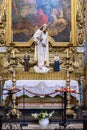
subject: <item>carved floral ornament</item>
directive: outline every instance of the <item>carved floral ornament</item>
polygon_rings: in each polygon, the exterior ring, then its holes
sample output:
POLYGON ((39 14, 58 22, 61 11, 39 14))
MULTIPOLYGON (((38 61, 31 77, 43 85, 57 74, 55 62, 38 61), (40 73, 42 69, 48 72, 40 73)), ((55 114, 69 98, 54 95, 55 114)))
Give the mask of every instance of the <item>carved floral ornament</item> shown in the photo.
POLYGON ((84 8, 84 4, 82 0, 78 0, 77 5, 77 12, 76 16, 77 28, 77 45, 79 46, 83 46, 84 44, 85 35, 84 26, 84 18, 85 20, 84 15, 84 10, 85 12, 84 8))
POLYGON ((5 40, 6 28, 6 1, 5 0, 1 0, 0 3, 0 46, 5 46, 6 42, 5 40))

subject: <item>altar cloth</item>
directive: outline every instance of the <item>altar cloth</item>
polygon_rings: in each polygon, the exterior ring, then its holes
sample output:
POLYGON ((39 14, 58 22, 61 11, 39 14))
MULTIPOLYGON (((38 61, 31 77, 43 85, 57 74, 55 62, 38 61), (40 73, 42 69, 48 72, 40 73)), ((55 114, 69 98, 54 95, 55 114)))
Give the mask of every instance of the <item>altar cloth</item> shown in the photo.
MULTIPOLYGON (((42 98, 43 98, 47 95, 52 96, 50 97, 55 97, 57 95, 61 95, 61 92, 57 92, 56 90, 60 88, 65 88, 66 86, 66 81, 64 80, 17 80, 16 83, 16 89, 17 87, 20 91, 19 90, 16 94, 17 97, 24 95, 26 95, 30 97, 38 96, 42 98)), ((75 80, 71 80, 70 83, 70 89, 73 89, 77 92, 75 93, 71 93, 72 97, 73 96, 78 100, 80 100, 80 95, 76 93, 79 93, 79 86, 77 81, 75 80)), ((3 90, 3 100, 5 100, 8 95, 6 94, 7 90, 4 90, 12 87, 12 81, 10 80, 8 80, 6 81, 5 82, 3 90)))

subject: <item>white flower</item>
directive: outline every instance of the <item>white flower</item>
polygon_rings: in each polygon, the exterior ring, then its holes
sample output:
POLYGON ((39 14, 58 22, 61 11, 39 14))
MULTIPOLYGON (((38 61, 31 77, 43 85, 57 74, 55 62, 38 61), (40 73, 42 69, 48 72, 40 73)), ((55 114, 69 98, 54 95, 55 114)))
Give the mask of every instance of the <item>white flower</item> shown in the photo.
POLYGON ((53 111, 49 113, 48 114, 45 110, 45 112, 42 112, 38 114, 39 113, 31 114, 33 118, 34 116, 34 118, 39 120, 40 119, 48 118, 52 117, 52 116, 54 113, 54 111, 53 111))
POLYGON ((54 115, 54 110, 53 112, 49 113, 49 118, 52 117, 53 113, 54 115))
POLYGON ((38 118, 38 113, 36 113, 34 114, 31 115, 36 119, 38 118))

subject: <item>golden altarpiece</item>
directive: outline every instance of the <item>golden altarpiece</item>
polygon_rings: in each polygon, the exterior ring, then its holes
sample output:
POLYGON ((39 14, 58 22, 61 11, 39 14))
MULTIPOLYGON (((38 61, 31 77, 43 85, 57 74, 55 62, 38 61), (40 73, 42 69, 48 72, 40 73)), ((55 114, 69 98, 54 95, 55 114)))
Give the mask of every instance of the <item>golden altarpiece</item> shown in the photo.
MULTIPOLYGON (((16 81, 21 80, 21 81, 25 80, 27 83, 27 79, 29 81, 44 81, 42 80, 49 81, 57 81, 62 80, 66 81, 66 88, 70 89, 70 81, 73 80, 77 81, 79 85, 78 86, 78 91, 81 85, 82 87, 82 94, 85 89, 84 78, 84 49, 83 51, 85 35, 84 30, 84 4, 82 0, 64 0, 66 1, 60 0, 48 1, 48 5, 49 9, 48 13, 47 11, 44 0, 42 2, 43 6, 41 6, 39 0, 38 1, 38 2, 35 0, 29 1, 26 4, 24 0, 1 0, 0 3, 0 58, 0 78, 3 88, 6 81, 12 80, 13 85, 16 89, 16 81), (49 73, 38 73, 34 72, 33 66, 37 63, 34 60, 34 48, 35 46, 33 40, 33 36, 37 22, 41 24, 41 20, 45 19, 47 17, 49 22, 45 22, 49 25, 48 35, 49 34, 48 38, 49 46, 50 71, 49 73), (54 60, 54 56, 56 52, 58 52, 60 59, 60 68, 61 68, 59 72, 54 72, 53 69, 54 60), (29 63, 29 69, 28 71, 24 71, 24 56, 27 51, 28 53, 30 58, 29 63), (37 19, 40 14, 42 10, 45 10, 42 19, 37 19), (38 16, 36 15, 38 12, 38 16), (42 7, 45 6, 45 8, 42 7)), ((47 107, 52 108, 60 107, 60 106, 62 99, 60 95, 56 95, 55 97, 49 97, 50 93, 49 92, 47 96, 43 92, 44 85, 43 87, 43 84, 41 89, 42 93, 42 97, 44 95, 44 98, 40 98, 40 94, 34 92, 34 97, 30 97, 26 96, 25 101, 27 105, 28 103, 28 108, 36 107, 37 108, 43 108, 47 107)), ((71 96, 69 92, 68 94, 67 99, 67 108, 71 108, 71 99, 75 106, 80 104, 84 102, 83 101, 77 100, 76 97, 71 96)), ((23 99, 23 95, 21 95, 18 99, 18 106, 19 108, 21 103, 22 104, 23 99)), ((20 90, 20 86, 19 84, 19 88, 20 90)), ((32 85, 35 86, 35 84, 32 85)), ((37 89, 38 85, 36 88, 37 89)))

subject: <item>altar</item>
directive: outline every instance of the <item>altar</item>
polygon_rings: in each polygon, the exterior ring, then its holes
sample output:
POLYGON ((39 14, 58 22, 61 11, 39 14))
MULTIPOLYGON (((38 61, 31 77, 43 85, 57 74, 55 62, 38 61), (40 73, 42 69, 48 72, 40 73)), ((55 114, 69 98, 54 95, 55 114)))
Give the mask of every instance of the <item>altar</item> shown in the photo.
MULTIPOLYGON (((17 97, 19 97, 23 95, 26 95, 31 98, 35 96, 39 96, 40 98, 44 98, 46 96, 55 97, 57 95, 61 95, 61 92, 57 92, 56 90, 60 88, 65 88, 66 86, 66 81, 64 80, 17 80, 16 83, 16 88, 20 89, 19 90, 16 94, 17 97)), ((76 100, 78 100, 79 102, 80 97, 78 93, 79 93, 79 85, 77 81, 75 80, 71 80, 70 83, 70 89, 74 89, 76 93, 71 93, 72 96, 76 98, 76 100)), ((8 81, 5 81, 4 85, 3 90, 4 88, 3 95, 3 100, 5 100, 8 95, 6 94, 7 90, 5 90, 6 89, 8 89, 12 87, 12 81, 10 80, 6 80, 8 81)))

